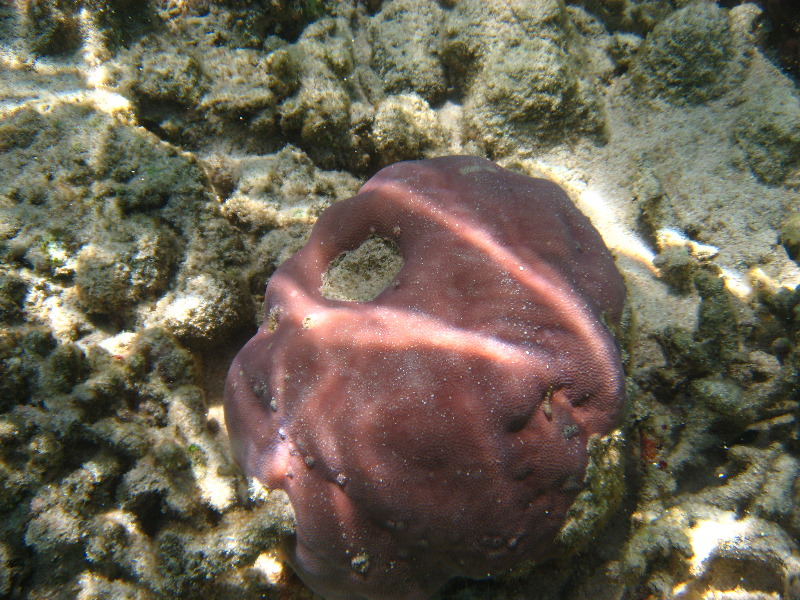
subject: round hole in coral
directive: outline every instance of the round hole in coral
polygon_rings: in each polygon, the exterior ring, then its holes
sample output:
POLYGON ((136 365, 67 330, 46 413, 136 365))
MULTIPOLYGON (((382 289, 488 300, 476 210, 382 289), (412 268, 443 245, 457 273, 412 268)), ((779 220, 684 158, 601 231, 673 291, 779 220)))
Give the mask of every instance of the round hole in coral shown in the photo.
POLYGON ((366 302, 374 299, 390 285, 403 265, 403 259, 396 244, 390 239, 372 236, 368 238, 355 249, 339 254, 330 264, 322 279, 321 293, 326 299, 360 302, 366 302))

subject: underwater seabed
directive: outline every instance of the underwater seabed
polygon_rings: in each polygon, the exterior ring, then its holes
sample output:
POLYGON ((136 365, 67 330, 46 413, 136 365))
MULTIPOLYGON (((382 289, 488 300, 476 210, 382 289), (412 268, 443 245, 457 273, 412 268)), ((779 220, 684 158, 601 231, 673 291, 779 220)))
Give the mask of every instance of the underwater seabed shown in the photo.
MULTIPOLYGON (((486 580, 453 579, 436 599, 800 600, 799 285, 800 227, 800 99, 795 81, 786 76, 763 43, 764 14, 755 2, 725 8, 709 1, 510 0, 500 3, 425 0, 270 2, 18 0, 0 5, 0 596, 11 598, 311 598, 311 593, 279 559, 279 542, 294 530, 294 515, 286 497, 245 479, 232 460, 221 403, 227 367, 261 322, 264 288, 277 267, 302 246, 322 210, 351 196, 379 168, 399 161, 457 154, 484 155, 505 168, 558 183, 600 232, 627 284, 630 314, 623 350, 628 387, 619 458, 625 485, 618 507, 595 538, 561 559, 486 580)), ((371 262, 352 260, 347 287, 378 276, 388 267, 368 252, 371 262)))

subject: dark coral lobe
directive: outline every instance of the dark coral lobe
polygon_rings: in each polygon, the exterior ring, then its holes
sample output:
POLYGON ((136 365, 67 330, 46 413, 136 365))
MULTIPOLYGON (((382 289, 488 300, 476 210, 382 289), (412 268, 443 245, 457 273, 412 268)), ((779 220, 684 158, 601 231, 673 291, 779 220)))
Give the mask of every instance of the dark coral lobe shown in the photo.
POLYGON ((516 174, 478 157, 455 156, 394 164, 378 173, 352 198, 332 205, 318 220, 306 245, 276 271, 267 286, 265 323, 235 358, 226 382, 225 414, 236 458, 247 475, 287 492, 297 516, 297 533, 286 549, 286 558, 310 587, 327 599, 425 599, 453 576, 482 577, 551 556, 567 511, 583 485, 589 436, 607 434, 616 426, 624 403, 623 374, 616 342, 604 324, 620 324, 625 296, 624 282, 598 232, 555 183, 516 174), (370 302, 325 299, 320 292, 323 275, 336 256, 357 247, 372 235, 394 240, 405 262, 392 283, 370 302))

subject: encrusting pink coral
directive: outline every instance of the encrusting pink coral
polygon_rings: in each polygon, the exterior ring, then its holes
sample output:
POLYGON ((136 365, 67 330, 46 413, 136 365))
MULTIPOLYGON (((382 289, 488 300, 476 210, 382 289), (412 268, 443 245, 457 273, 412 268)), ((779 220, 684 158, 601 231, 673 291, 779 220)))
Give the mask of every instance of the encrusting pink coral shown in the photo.
POLYGON ((225 395, 226 420, 236 459, 247 475, 287 492, 297 516, 296 535, 286 543, 285 556, 304 581, 326 599, 413 600, 427 598, 452 576, 482 577, 551 556, 566 513, 583 486, 589 436, 609 434, 618 421, 624 403, 623 374, 617 344, 604 323, 620 324, 625 296, 624 282, 599 234, 555 183, 514 173, 478 157, 455 156, 395 164, 380 171, 353 198, 334 204, 321 215, 306 245, 275 272, 266 290, 264 325, 239 353, 229 371, 225 395), (354 249, 373 236, 394 242, 405 262, 391 284, 371 301, 357 302, 327 299, 321 293, 322 279, 334 258, 354 249))

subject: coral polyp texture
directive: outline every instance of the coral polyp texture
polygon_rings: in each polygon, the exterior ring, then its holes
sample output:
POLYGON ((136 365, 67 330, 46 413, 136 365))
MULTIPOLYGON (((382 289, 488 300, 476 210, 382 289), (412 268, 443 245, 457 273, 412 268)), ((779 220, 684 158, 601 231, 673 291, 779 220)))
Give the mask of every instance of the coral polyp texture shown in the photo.
POLYGON ((617 425, 624 402, 624 378, 617 343, 607 327, 620 324, 625 300, 624 282, 598 232, 555 183, 507 171, 480 157, 454 156, 393 164, 370 179, 353 198, 336 203, 322 213, 306 245, 277 269, 266 288, 264 324, 234 359, 225 387, 225 413, 235 457, 246 474, 287 493, 297 517, 296 533, 284 546, 284 556, 311 588, 328 599, 363 598, 378 600, 427 598, 453 576, 484 577, 554 556, 563 550, 558 538, 585 483, 590 448, 617 425), (393 265, 384 289, 349 301, 334 292, 336 275, 357 252, 374 253, 373 261, 393 265))

